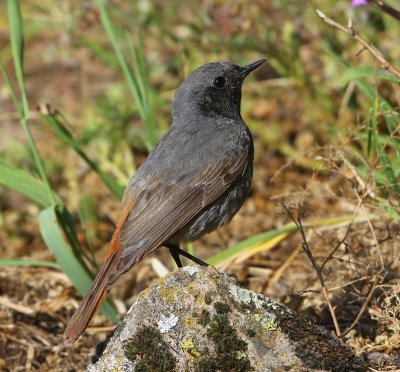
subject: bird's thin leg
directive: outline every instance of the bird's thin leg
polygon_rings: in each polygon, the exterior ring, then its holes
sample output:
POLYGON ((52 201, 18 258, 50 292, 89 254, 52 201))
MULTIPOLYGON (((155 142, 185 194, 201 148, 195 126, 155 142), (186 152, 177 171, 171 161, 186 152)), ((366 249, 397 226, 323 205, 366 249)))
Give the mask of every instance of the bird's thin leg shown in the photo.
POLYGON ((180 248, 171 244, 165 244, 165 245, 169 250, 169 251, 177 266, 179 268, 183 267, 182 262, 181 263, 179 252, 176 250, 180 248))
POLYGON ((179 246, 168 243, 163 244, 168 248, 173 258, 179 267, 183 267, 180 260, 179 255, 181 255, 202 266, 209 266, 207 263, 194 256, 183 250, 179 248, 179 246), (179 260, 179 265, 177 260, 177 259, 179 260))
POLYGON ((200 259, 179 248, 178 249, 179 254, 202 266, 208 266, 210 265, 200 259))

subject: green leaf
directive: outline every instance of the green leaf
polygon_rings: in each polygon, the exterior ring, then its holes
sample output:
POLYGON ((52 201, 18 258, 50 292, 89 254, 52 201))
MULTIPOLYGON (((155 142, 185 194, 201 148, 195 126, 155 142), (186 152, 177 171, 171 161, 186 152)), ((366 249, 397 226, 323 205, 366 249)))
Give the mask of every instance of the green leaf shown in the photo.
POLYGON ((111 51, 106 48, 99 42, 83 35, 80 36, 81 43, 88 48, 100 59, 112 67, 117 70, 119 70, 120 66, 115 56, 111 51))
POLYGON ((15 64, 16 74, 19 81, 23 81, 23 74, 22 70, 23 62, 23 51, 24 45, 23 28, 23 24, 19 6, 19 0, 8 0, 8 14, 11 43, 11 47, 13 59, 15 64))
POLYGON ((14 259, 0 259, 0 266, 33 266, 46 267, 55 269, 59 270, 60 266, 56 263, 48 261, 44 261, 31 259, 21 258, 16 258, 14 259))
POLYGON ((255 235, 248 239, 244 240, 236 245, 225 250, 215 255, 206 261, 207 263, 214 266, 221 264, 221 263, 230 259, 240 253, 243 252, 256 245, 266 241, 271 240, 282 234, 287 233, 293 232, 297 230, 297 227, 293 224, 288 225, 288 226, 278 229, 255 235))
POLYGON ((391 217, 400 221, 400 211, 395 207, 391 206, 387 200, 381 199, 377 199, 376 202, 378 204, 379 208, 383 210, 387 216, 391 217))
POLYGON ((88 156, 80 146, 77 141, 76 142, 67 128, 59 118, 59 115, 55 114, 43 114, 42 117, 46 122, 52 129, 61 140, 78 154, 87 164, 90 168, 100 176, 103 181, 114 195, 120 199, 122 198, 124 192, 124 188, 115 181, 111 176, 104 172, 100 166, 95 162, 88 157, 88 156))
POLYGON ((385 70, 372 68, 371 66, 360 66, 358 67, 351 67, 346 69, 339 79, 339 84, 342 86, 346 85, 349 81, 356 80, 363 78, 372 78, 392 81, 400 84, 400 79, 395 76, 389 72, 385 70))
POLYGON ((11 48, 15 71, 20 91, 21 98, 19 104, 17 101, 16 95, 6 73, 2 70, 17 110, 20 117, 20 121, 27 137, 30 148, 38 171, 42 180, 46 186, 46 191, 54 206, 57 204, 42 162, 30 129, 28 124, 29 108, 25 87, 23 68, 23 56, 24 46, 23 23, 18 0, 8 0, 8 17, 10 33, 11 48))
POLYGON ((93 200, 89 196, 84 194, 80 197, 79 204, 78 213, 81 225, 85 236, 86 244, 89 250, 89 254, 85 254, 85 256, 94 268, 99 269, 95 261, 94 250, 92 245, 92 241, 96 238, 97 232, 98 218, 95 210, 95 206, 93 200))
MULTIPOLYGON (((92 277, 80 259, 77 258, 66 236, 70 236, 70 232, 66 231, 64 226, 65 220, 61 223, 59 216, 60 216, 55 207, 49 207, 41 212, 39 216, 39 225, 42 236, 49 250, 54 254, 61 269, 68 277, 79 292, 83 295, 87 293, 92 283, 92 277)), ((109 302, 106 300, 101 310, 104 315, 114 320, 117 320, 116 312, 109 302)))
POLYGON ((18 112, 19 116, 22 117, 23 115, 23 111, 22 113, 21 108, 18 101, 15 90, 14 89, 9 77, 2 63, 0 63, 0 70, 6 83, 8 88, 15 107, 18 112))
POLYGON ((376 98, 373 106, 369 121, 368 120, 368 125, 367 130, 368 128, 367 135, 367 153, 368 157, 371 157, 372 145, 373 142, 375 142, 376 134, 377 123, 378 119, 377 120, 378 111, 377 113, 379 101, 378 98, 376 98))
MULTIPOLYGON (((154 148, 158 140, 157 132, 155 126, 154 115, 148 103, 148 89, 142 84, 146 83, 144 71, 141 71, 141 66, 144 66, 144 61, 139 59, 144 56, 138 54, 142 52, 141 45, 135 50, 132 46, 130 51, 136 68, 133 70, 127 61, 117 37, 118 31, 117 27, 113 23, 109 14, 107 5, 105 0, 96 0, 96 3, 100 11, 100 18, 103 26, 112 45, 129 90, 137 105, 140 116, 146 127, 147 133, 146 144, 149 144, 150 149, 154 148)), ((125 42, 129 43, 129 35, 127 35, 125 42)))
POLYGON ((20 90, 21 95, 22 99, 22 107, 24 118, 28 116, 29 109, 26 97, 23 70, 23 63, 24 57, 23 53, 24 49, 24 44, 23 23, 22 19, 18 0, 8 0, 7 4, 10 35, 11 48, 13 59, 15 71, 20 90))
MULTIPOLYGON (((22 194, 41 206, 46 207, 52 205, 52 201, 48 194, 46 185, 40 180, 34 177, 27 172, 0 161, 0 183, 22 194)), ((60 204, 62 202, 57 195, 53 194, 56 201, 60 204)))
MULTIPOLYGON (((284 238, 298 229, 294 223, 290 223, 278 229, 262 233, 254 236, 241 242, 236 245, 225 250, 215 255, 206 261, 207 263, 214 266, 217 266, 225 262, 230 260, 239 254, 251 251, 255 246, 266 243, 273 240, 277 241, 279 237, 284 238)), ((367 220, 367 217, 360 215, 354 216, 343 216, 328 218, 322 220, 306 221, 302 223, 303 228, 309 228, 324 227, 331 226, 329 227, 339 226, 343 224, 353 223, 367 220)))

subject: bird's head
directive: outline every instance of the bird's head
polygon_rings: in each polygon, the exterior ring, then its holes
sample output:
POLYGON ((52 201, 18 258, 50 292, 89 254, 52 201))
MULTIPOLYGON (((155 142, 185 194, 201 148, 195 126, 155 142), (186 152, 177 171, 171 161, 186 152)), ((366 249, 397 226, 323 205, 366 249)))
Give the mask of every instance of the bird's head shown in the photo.
POLYGON ((226 117, 236 117, 240 114, 241 92, 242 83, 248 74, 265 62, 265 60, 260 60, 242 67, 228 62, 215 62, 204 65, 197 69, 185 79, 176 92, 173 103, 173 113, 174 119, 191 114, 217 117, 221 116, 226 117))

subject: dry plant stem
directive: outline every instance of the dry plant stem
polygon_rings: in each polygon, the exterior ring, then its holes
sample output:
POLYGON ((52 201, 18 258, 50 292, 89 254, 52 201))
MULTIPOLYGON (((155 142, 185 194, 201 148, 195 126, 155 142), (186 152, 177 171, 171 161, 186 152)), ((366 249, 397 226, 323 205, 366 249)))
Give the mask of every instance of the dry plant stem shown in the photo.
POLYGON ((274 284, 278 282, 282 275, 285 271, 290 265, 296 257, 297 257, 301 250, 301 246, 300 243, 285 261, 274 273, 269 281, 269 284, 274 284))
POLYGON ((373 277, 375 277, 375 275, 370 275, 372 276, 368 276, 356 279, 338 286, 330 288, 328 291, 328 292, 332 292, 343 288, 353 284, 358 283, 358 282, 367 280, 373 277))
POLYGON ((19 313, 27 315, 34 315, 36 312, 36 310, 32 308, 17 304, 14 303, 10 301, 7 297, 1 296, 0 299, 0 305, 13 310, 19 313))
POLYGON ((400 78, 400 71, 388 62, 380 51, 374 46, 370 44, 359 36, 354 29, 350 20, 348 28, 336 22, 328 17, 322 12, 320 10, 316 10, 317 14, 328 24, 350 35, 355 39, 366 49, 379 61, 383 68, 390 72, 397 77, 400 78))
POLYGON ((321 288, 329 309, 335 329, 336 335, 340 337, 341 332, 333 306, 329 298, 328 294, 322 274, 321 270, 312 253, 308 244, 306 235, 304 229, 302 225, 300 213, 297 219, 293 214, 291 208, 283 203, 281 203, 282 206, 296 226, 301 235, 303 240, 302 247, 304 251, 309 259, 315 271, 320 282, 321 288))
POLYGON ((334 256, 336 252, 340 247, 343 244, 345 244, 346 239, 348 236, 351 230, 353 222, 358 210, 358 205, 354 213, 353 214, 352 219, 343 237, 334 248, 326 258, 323 262, 320 267, 320 269, 322 272, 325 266, 334 256))
POLYGON ((302 247, 313 266, 321 285, 321 291, 326 301, 334 324, 336 335, 339 337, 343 337, 351 331, 358 323, 362 316, 366 310, 369 303, 381 278, 378 274, 375 277, 374 283, 372 285, 368 295, 356 317, 350 326, 343 332, 341 332, 337 319, 334 308, 329 298, 328 292, 322 275, 322 271, 315 259, 308 244, 304 229, 302 225, 300 212, 297 218, 292 214, 292 209, 283 203, 281 203, 283 208, 297 227, 301 235, 303 240, 302 247))
POLYGON ((344 332, 339 335, 339 337, 343 337, 349 333, 357 324, 366 310, 369 303, 377 287, 377 285, 380 280, 380 276, 376 275, 375 279, 372 285, 368 295, 365 301, 364 302, 362 307, 353 322, 344 332))
POLYGON ((360 197, 360 196, 357 191, 353 188, 357 198, 358 198, 359 204, 361 211, 364 215, 365 216, 370 230, 374 240, 374 242, 378 251, 381 263, 381 269, 384 269, 385 265, 383 257, 378 240, 375 233, 374 229, 366 211, 362 203, 362 202, 364 198, 360 197))
MULTIPOLYGON (((400 127, 400 122, 397 126, 387 138, 387 139, 381 146, 380 151, 381 153, 385 150, 389 143, 393 138, 399 138, 398 133, 399 135, 400 127)), ((375 167, 376 167, 378 162, 376 159, 374 166, 375 167)))
POLYGON ((28 345, 25 368, 27 371, 32 370, 32 362, 34 357, 35 351, 35 350, 32 344, 28 345))
POLYGON ((400 21, 400 12, 392 7, 381 0, 366 0, 370 3, 375 5, 381 9, 381 10, 399 21, 400 21))
MULTIPOLYGON (((352 228, 353 223, 356 215, 358 214, 359 210, 362 206, 363 199, 359 198, 358 199, 358 203, 354 210, 352 218, 350 223, 343 237, 334 248, 323 262, 320 267, 320 268, 322 272, 325 266, 334 256, 336 252, 342 244, 346 246, 346 239, 348 236, 352 228)), ((351 168, 356 178, 358 178, 358 176, 356 172, 355 172, 353 168, 351 168)), ((364 209, 363 210, 363 214, 368 218, 364 209)), ((362 180, 357 181, 362 183, 362 180)), ((365 189, 365 184, 364 187, 365 189)))

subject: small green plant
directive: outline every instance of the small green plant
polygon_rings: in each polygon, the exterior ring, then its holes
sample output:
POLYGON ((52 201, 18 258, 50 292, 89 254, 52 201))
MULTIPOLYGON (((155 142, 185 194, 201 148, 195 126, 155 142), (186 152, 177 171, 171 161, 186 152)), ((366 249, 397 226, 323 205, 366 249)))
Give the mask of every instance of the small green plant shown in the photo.
MULTIPOLYGON (((90 287, 96 267, 93 251, 87 252, 82 247, 78 241, 74 219, 57 193, 52 187, 29 127, 29 106, 26 92, 23 67, 24 59, 24 39, 23 22, 18 0, 8 0, 7 5, 10 30, 11 50, 18 87, 18 93, 14 88, 3 66, 0 63, 0 69, 7 84, 22 126, 27 137, 31 152, 40 178, 38 179, 23 169, 19 169, 10 164, 0 161, 0 183, 26 196, 43 208, 39 216, 39 225, 42 236, 47 246, 57 259, 58 264, 34 260, 6 259, 0 261, 0 265, 39 265, 59 268, 64 271, 79 292, 84 295, 90 287)), ((120 67, 130 92, 137 105, 138 111, 146 129, 146 135, 142 136, 148 150, 152 149, 158 140, 159 135, 156 130, 153 114, 149 101, 150 89, 144 65, 143 48, 139 37, 137 48, 133 44, 130 37, 125 33, 124 42, 127 46, 129 56, 132 68, 123 52, 117 36, 121 34, 111 20, 108 9, 104 1, 97 0, 102 24, 114 49, 115 56, 107 54, 109 63, 114 63, 115 57, 118 63, 113 65, 120 67)), ((89 168, 97 174, 116 197, 121 199, 124 187, 118 183, 100 167, 98 163, 89 157, 79 142, 73 137, 63 116, 49 107, 43 107, 41 111, 41 117, 53 131, 59 139, 85 161, 89 168)), ((103 313, 112 319, 116 319, 116 313, 110 302, 106 302, 103 308, 103 313)), ((80 212, 80 218, 86 238, 88 235, 85 226, 85 215, 80 212)), ((86 243, 90 248, 90 242, 88 238, 86 243)))
MULTIPOLYGON (((49 250, 53 253, 57 260, 59 268, 67 275, 78 291, 82 294, 86 293, 90 286, 93 278, 92 273, 85 259, 86 255, 78 241, 73 218, 61 199, 53 189, 46 173, 44 165, 37 148, 29 126, 29 108, 25 85, 23 68, 24 60, 24 42, 23 23, 18 0, 8 0, 7 5, 10 28, 11 49, 16 78, 18 85, 18 91, 15 90, 3 66, 0 63, 0 69, 7 84, 30 148, 39 176, 39 180, 27 172, 2 162, 0 164, 0 182, 30 198, 42 207, 39 217, 39 225, 42 236, 49 250)), ((61 137, 72 147, 99 173, 96 167, 75 144, 67 131, 55 121, 49 119, 49 122, 61 137)), ((1 264, 25 264, 51 266, 50 263, 26 260, 4 260, 1 264)), ((116 312, 110 302, 106 302, 102 309, 103 313, 112 319, 116 319, 116 312)), ((108 186, 115 186, 110 181, 108 186)), ((107 179, 103 174, 106 183, 107 179)))
POLYGON ((134 46, 132 39, 127 33, 124 33, 124 41, 128 46, 129 55, 133 68, 128 62, 118 41, 118 37, 119 31, 111 20, 105 0, 95 0, 100 12, 100 18, 103 26, 112 45, 119 64, 130 92, 137 105, 141 119, 145 125, 147 131, 147 135, 144 139, 149 151, 155 146, 159 138, 156 128, 153 113, 149 101, 150 89, 144 65, 143 50, 143 45, 139 36, 137 46, 134 46))
POLYGON ((340 80, 341 85, 346 85, 351 81, 355 83, 361 94, 367 98, 370 103, 369 112, 356 134, 359 146, 351 148, 355 155, 348 163, 357 173, 363 182, 361 194, 376 202, 380 209, 391 217, 399 219, 400 215, 397 205, 391 205, 390 199, 400 192, 400 114, 374 87, 368 80, 379 81, 388 81, 393 84, 400 84, 400 79, 383 70, 377 70, 367 66, 351 67, 346 69, 340 80))

